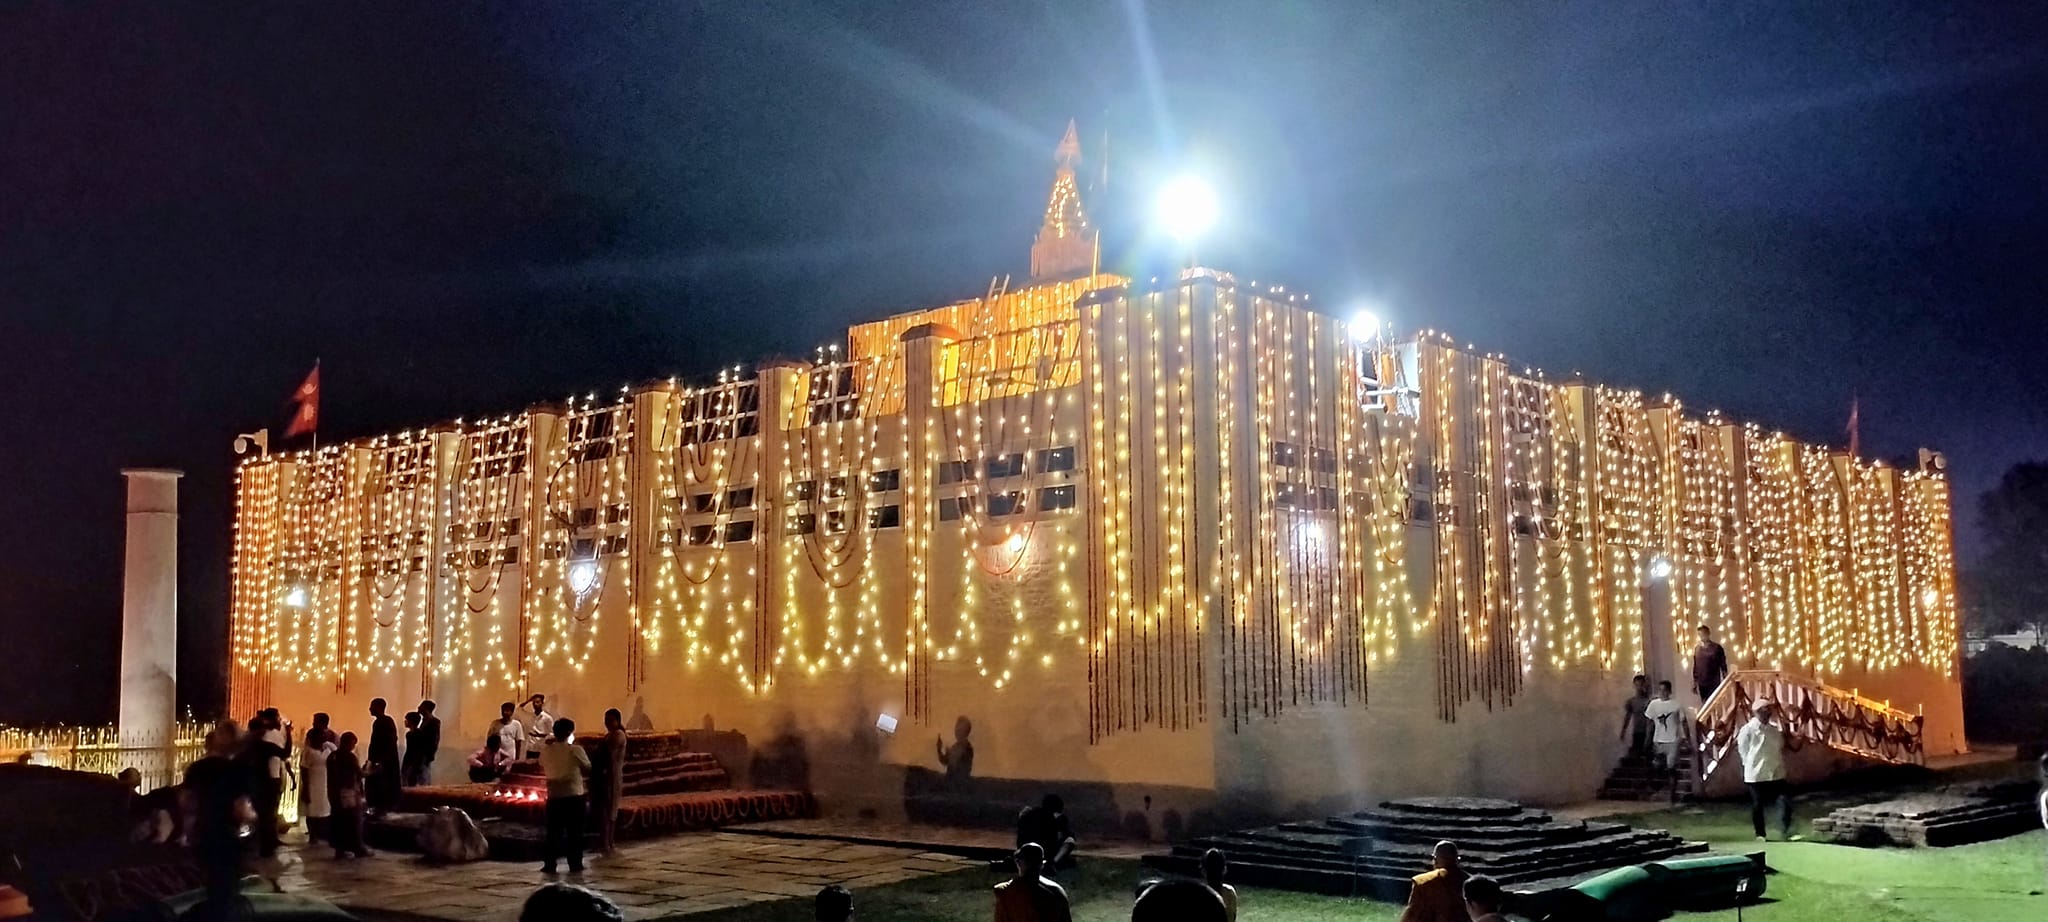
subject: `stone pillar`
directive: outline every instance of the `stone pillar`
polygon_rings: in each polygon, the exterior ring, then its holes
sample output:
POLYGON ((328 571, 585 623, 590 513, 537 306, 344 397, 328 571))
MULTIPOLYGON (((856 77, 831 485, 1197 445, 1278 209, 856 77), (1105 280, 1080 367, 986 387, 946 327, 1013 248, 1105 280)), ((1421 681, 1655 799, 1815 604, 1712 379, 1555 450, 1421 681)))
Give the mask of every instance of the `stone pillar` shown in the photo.
POLYGON ((168 749, 174 745, 177 643, 177 483, 183 472, 163 469, 123 469, 127 484, 119 732, 123 748, 158 747, 168 749))

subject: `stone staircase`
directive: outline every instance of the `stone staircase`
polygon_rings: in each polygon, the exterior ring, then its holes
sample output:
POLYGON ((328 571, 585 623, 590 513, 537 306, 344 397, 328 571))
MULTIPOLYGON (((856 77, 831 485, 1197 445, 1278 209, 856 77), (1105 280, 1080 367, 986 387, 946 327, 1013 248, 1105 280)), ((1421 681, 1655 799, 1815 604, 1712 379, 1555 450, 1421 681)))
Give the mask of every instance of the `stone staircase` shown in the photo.
POLYGON ((1675 774, 1660 769, 1654 756, 1632 753, 1624 756, 1603 783, 1597 795, 1601 800, 1642 801, 1668 800, 1674 802, 1694 799, 1698 794, 1699 779, 1694 770, 1695 755, 1689 745, 1681 743, 1675 774))
POLYGON ((1944 847, 1980 842, 2028 832, 2040 826, 2034 796, 2037 789, 2032 781, 2010 782, 1954 786, 1877 803, 1839 809, 1812 822, 1816 837, 1823 841, 1867 847, 1895 846, 1944 847))
POLYGON ((1175 845, 1170 852, 1144 856, 1147 868, 1198 877, 1201 854, 1211 847, 1225 850, 1233 883, 1336 895, 1366 895, 1388 900, 1406 899, 1413 876, 1429 869, 1433 844, 1444 839, 1459 844, 1465 866, 1474 873, 1491 875, 1516 892, 1538 892, 1563 886, 1614 868, 1706 851, 1706 844, 1686 841, 1659 830, 1639 830, 1616 822, 1563 822, 1508 801, 1465 798, 1420 798, 1382 803, 1378 808, 1312 822, 1290 823, 1198 838, 1175 845))

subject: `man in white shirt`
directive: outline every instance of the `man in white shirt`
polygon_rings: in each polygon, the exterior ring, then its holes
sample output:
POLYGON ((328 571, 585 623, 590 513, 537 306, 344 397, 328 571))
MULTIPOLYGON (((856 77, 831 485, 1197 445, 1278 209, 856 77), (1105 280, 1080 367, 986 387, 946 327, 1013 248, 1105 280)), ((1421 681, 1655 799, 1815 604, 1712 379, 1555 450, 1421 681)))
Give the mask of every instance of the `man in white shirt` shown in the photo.
POLYGON ((516 761, 525 755, 527 740, 525 729, 516 716, 516 705, 510 701, 501 703, 501 717, 491 724, 490 731, 501 739, 500 751, 508 758, 516 761))
POLYGON ((1771 721, 1776 708, 1772 702, 1760 699, 1753 704, 1751 719, 1736 733, 1736 746, 1743 770, 1743 778, 1750 794, 1753 827, 1758 841, 1766 840, 1764 809, 1773 800, 1779 801, 1781 830, 1787 841, 1797 841, 1800 837, 1792 835, 1792 799, 1785 780, 1784 755, 1785 738, 1783 730, 1771 721))
POLYGON ((543 694, 536 693, 530 696, 527 702, 531 710, 531 716, 526 720, 527 740, 527 753, 537 754, 546 743, 554 737, 553 730, 554 719, 544 708, 545 698, 543 694))
POLYGON ((1657 696, 1644 707, 1644 715, 1652 727, 1654 749, 1661 774, 1669 775, 1675 773, 1678 761, 1681 727, 1684 716, 1683 707, 1673 698, 1674 688, 1672 681, 1665 680, 1659 683, 1657 696))

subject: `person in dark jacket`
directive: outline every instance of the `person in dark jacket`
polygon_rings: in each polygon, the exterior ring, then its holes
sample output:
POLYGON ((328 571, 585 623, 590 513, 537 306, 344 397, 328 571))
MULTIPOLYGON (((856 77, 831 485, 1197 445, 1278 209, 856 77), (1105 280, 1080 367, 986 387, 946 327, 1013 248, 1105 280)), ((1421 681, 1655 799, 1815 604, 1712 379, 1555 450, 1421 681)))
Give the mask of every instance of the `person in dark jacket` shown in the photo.
POLYGON ((371 854, 363 842, 364 773, 357 751, 358 737, 352 732, 341 734, 336 749, 327 759, 327 784, 331 810, 328 822, 328 836, 338 858, 351 856, 366 857, 371 854))
POLYGON ((419 779, 416 784, 432 784, 432 767, 437 755, 441 738, 441 720, 435 715, 436 705, 433 700, 422 700, 419 705, 420 723, 420 753, 415 761, 419 768, 419 779))
POLYGON ((402 772, 397 725, 386 712, 386 700, 380 697, 372 700, 370 710, 373 720, 364 770, 367 793, 367 808, 374 812, 387 811, 396 805, 402 782, 402 772))

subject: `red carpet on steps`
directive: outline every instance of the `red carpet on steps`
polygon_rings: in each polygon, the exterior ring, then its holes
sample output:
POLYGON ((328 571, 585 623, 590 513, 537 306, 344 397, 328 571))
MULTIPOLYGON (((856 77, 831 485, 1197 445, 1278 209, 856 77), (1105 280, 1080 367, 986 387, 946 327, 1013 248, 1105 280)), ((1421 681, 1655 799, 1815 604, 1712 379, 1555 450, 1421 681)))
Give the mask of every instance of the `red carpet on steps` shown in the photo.
MULTIPOLYGON (((719 790, 626 796, 622 802, 617 826, 623 837, 643 838, 751 822, 813 817, 816 803, 808 792, 764 790, 758 791, 719 790)), ((402 792, 398 810, 423 813, 440 806, 459 807, 477 818, 494 817, 535 824, 544 824, 544 801, 511 801, 491 796, 496 787, 488 784, 410 787, 402 792)))

